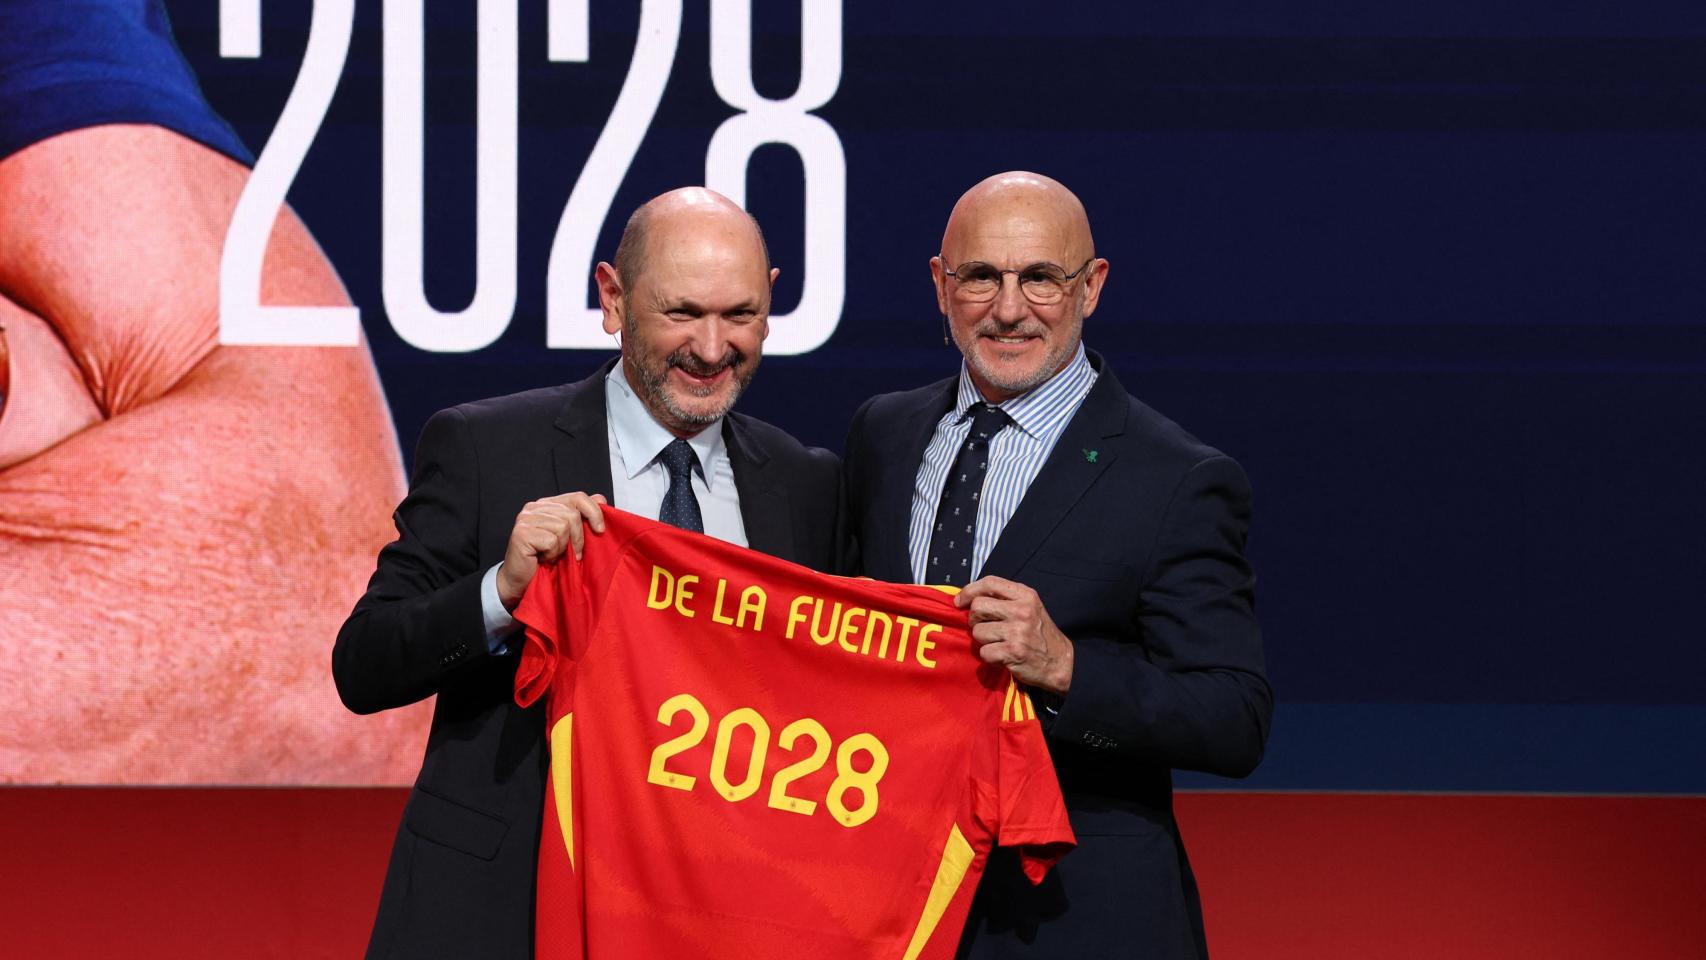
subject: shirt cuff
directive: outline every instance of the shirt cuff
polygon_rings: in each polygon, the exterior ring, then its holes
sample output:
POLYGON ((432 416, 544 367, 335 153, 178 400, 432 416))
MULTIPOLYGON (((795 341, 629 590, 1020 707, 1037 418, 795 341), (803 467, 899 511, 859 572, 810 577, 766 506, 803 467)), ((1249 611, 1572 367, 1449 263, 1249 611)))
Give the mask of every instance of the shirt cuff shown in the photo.
POLYGON ((481 600, 487 650, 491 654, 501 656, 508 652, 507 638, 519 628, 519 624, 504 607, 497 590, 496 579, 501 562, 488 569, 481 581, 481 600))
POLYGON ((1064 703, 1064 696, 1042 689, 1032 687, 1028 689, 1034 707, 1040 708, 1042 712, 1039 716, 1039 721, 1046 732, 1052 729, 1054 722, 1058 719, 1060 710, 1064 703))

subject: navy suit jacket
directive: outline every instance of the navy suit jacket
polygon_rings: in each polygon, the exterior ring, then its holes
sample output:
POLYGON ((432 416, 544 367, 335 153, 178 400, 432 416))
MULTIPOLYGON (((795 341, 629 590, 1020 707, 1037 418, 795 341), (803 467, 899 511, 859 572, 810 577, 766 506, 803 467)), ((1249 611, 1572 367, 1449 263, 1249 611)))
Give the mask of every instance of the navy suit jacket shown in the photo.
MULTIPOLYGON (((1240 466, 1128 394, 1098 354, 1089 354, 1100 375, 998 539, 982 571, 1031 586, 1076 652, 1070 690, 1060 701, 1038 694, 1049 745, 1079 844, 1037 888, 1025 881, 1014 858, 1000 851, 993 855, 975 900, 961 953, 968 957, 1206 957, 1199 898, 1172 809, 1171 769, 1192 769, 1239 777, 1254 769, 1262 754, 1273 709, 1253 607, 1253 575, 1243 555, 1250 513, 1250 489, 1240 466)), ((855 414, 844 455, 850 514, 867 575, 884 580, 912 582, 907 537, 915 477, 937 421, 954 406, 956 378, 919 389, 874 397, 855 414)))
MULTIPOLYGON (((466 404, 434 414, 420 436, 408 495, 394 514, 399 537, 382 551, 368 588, 339 633, 332 657, 334 679, 347 707, 365 714, 437 696, 425 757, 397 834, 369 947, 368 957, 525 958, 533 954, 534 889, 547 759, 541 706, 523 710, 514 702, 513 683, 520 642, 505 657, 486 654, 479 584, 486 570, 501 561, 517 514, 528 501, 571 491, 612 494, 603 380, 611 364, 578 383, 466 404)), ((752 418, 730 413, 723 426, 749 545, 756 550, 830 572, 841 562, 838 462, 832 453, 802 446, 786 433, 752 418)))

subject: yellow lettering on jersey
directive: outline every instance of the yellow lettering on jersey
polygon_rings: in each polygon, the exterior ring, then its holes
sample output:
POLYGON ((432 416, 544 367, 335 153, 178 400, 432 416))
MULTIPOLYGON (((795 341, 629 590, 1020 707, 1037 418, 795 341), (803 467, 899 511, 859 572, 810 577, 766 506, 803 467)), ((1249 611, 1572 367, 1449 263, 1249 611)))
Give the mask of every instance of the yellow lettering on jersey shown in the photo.
POLYGON ((841 602, 835 602, 827 629, 820 633, 819 628, 823 606, 822 601, 815 601, 810 627, 810 635, 813 642, 821 646, 827 645, 836 639, 838 625, 842 615, 842 606, 841 602))
POLYGON ((727 583, 726 579, 718 578, 717 586, 713 608, 711 614, 712 621, 720 624, 729 625, 735 625, 734 618, 727 616, 723 611, 727 583))
POLYGON ((654 609, 665 609, 673 605, 677 613, 686 618, 694 618, 695 612, 684 606, 694 595, 690 587, 701 579, 696 575, 683 575, 678 578, 663 568, 654 564, 647 600, 647 607, 654 609))
POLYGON ((794 640, 796 627, 807 619, 808 615, 803 609, 806 605, 817 603, 816 598, 806 595, 799 595, 791 602, 789 615, 784 635, 785 639, 794 640))
POLYGON ((920 621, 910 617, 896 616, 895 620, 902 628, 898 639, 895 659, 900 662, 904 662, 906 658, 907 644, 915 627, 919 626, 920 621))
POLYGON ((851 639, 857 628, 857 618, 864 618, 868 612, 863 608, 856 607, 847 611, 838 630, 837 642, 840 647, 850 653, 858 653, 858 647, 851 643, 851 639))
POLYGON ((745 628, 748 615, 752 614, 752 631, 763 631, 763 619, 767 601, 767 595, 758 585, 752 585, 742 591, 736 618, 737 627, 745 628))
POLYGON ((667 570, 654 564, 648 593, 647 606, 652 609, 664 609, 670 606, 673 594, 675 579, 667 570))
POLYGON ((915 658, 918 663, 928 669, 933 669, 937 663, 932 659, 928 659, 926 655, 928 650, 933 650, 936 645, 935 641, 925 639, 933 634, 940 632, 941 626, 937 624, 925 624, 920 631, 915 646, 915 658))
MULTIPOLYGON (((714 598, 708 612, 711 620, 719 624, 761 632, 768 596, 761 587, 753 584, 740 591, 738 602, 730 598, 728 580, 717 577, 714 598)), ((702 583, 701 576, 694 574, 677 575, 654 564, 646 602, 648 608, 656 610, 670 610, 685 618, 694 618, 699 611, 688 606, 695 597, 694 585, 702 583)), ((796 600, 794 610, 796 615, 803 600, 796 600)), ((795 620, 791 618, 789 627, 790 637, 795 620)))
POLYGON ((800 625, 806 625, 808 634, 817 646, 828 648, 833 645, 848 653, 905 663, 910 646, 913 660, 926 669, 934 669, 936 662, 930 654, 937 646, 937 641, 931 638, 942 631, 941 625, 863 607, 846 607, 838 601, 827 607, 824 600, 810 595, 798 595, 791 601, 784 633, 784 639, 794 639, 800 625), (891 639, 895 640, 892 658, 890 651, 891 639))
POLYGON ((974 851, 956 824, 951 826, 936 876, 930 890, 919 920, 902 960, 916 960, 930 939, 962 883, 974 857, 974 851))
POLYGON ((677 612, 683 617, 690 618, 695 617, 695 612, 683 605, 693 597, 693 592, 689 589, 691 585, 699 582, 700 578, 696 575, 682 575, 676 582, 676 588, 674 606, 677 612))
POLYGON ((881 625, 881 637, 879 643, 877 656, 882 659, 886 654, 893 625, 893 619, 887 614, 881 611, 873 610, 869 612, 861 646, 858 652, 869 656, 872 638, 879 624, 881 625))
POLYGON ((575 867, 572 789, 572 765, 571 760, 573 712, 562 715, 550 732, 551 776, 553 795, 561 833, 568 855, 571 868, 575 867))
MULTIPOLYGON (((727 712, 718 722, 709 768, 713 788, 727 801, 737 804, 754 796, 762 786, 771 739, 771 723, 754 708, 740 707, 727 712), (729 781, 729 766, 735 755, 733 744, 737 727, 749 729, 752 742, 740 782, 729 781)), ((887 747, 873 734, 860 731, 843 740, 835 752, 836 775, 828 787, 822 802, 840 826, 855 829, 876 817, 880 804, 879 785, 891 764, 887 747), (850 793, 858 795, 857 807, 846 804, 850 793)), ((673 731, 675 718, 686 712, 691 722, 688 731, 658 745, 652 752, 646 781, 659 786, 691 793, 695 788, 697 777, 667 769, 670 760, 701 745, 711 725, 709 710, 694 694, 684 692, 668 698, 658 707, 657 722, 673 731)), ((813 753, 773 773, 767 805, 775 809, 810 816, 818 809, 819 801, 789 794, 789 787, 825 766, 833 739, 821 722, 807 716, 784 726, 778 742, 782 750, 791 751, 802 734, 813 741, 813 753)), ((557 762, 566 763, 567 739, 558 758, 558 742, 553 738, 553 777, 557 776, 557 762)), ((559 804, 567 804, 566 786, 559 784, 556 791, 559 804)))

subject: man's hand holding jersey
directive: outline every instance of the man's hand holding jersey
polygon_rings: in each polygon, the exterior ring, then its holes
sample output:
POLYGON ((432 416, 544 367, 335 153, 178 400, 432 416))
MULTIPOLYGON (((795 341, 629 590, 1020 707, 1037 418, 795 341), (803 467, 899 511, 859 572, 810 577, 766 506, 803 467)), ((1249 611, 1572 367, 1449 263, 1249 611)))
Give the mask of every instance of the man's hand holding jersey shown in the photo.
POLYGON ((496 578, 498 595, 506 610, 514 612, 541 562, 553 562, 570 549, 577 560, 582 557, 587 527, 595 533, 602 533, 605 528, 601 507, 609 502, 603 495, 573 492, 528 502, 518 515, 496 578))
POLYGON ((1054 623, 1035 590, 1023 584, 993 576, 984 576, 957 593, 956 606, 967 610, 972 636, 979 645, 978 654, 986 662, 1005 665, 1022 684, 1063 695, 1070 685, 1074 660, 1073 645, 1054 623))

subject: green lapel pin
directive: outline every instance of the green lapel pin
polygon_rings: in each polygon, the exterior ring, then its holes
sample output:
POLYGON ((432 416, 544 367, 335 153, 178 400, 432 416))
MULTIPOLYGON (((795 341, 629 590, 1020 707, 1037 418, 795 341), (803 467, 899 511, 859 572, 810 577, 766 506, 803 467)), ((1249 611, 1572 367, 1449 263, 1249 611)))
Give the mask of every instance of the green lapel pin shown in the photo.
POLYGON ((1094 449, 1086 449, 1088 448, 1082 450, 1086 462, 1093 464, 1097 462, 1099 451, 1094 449))

